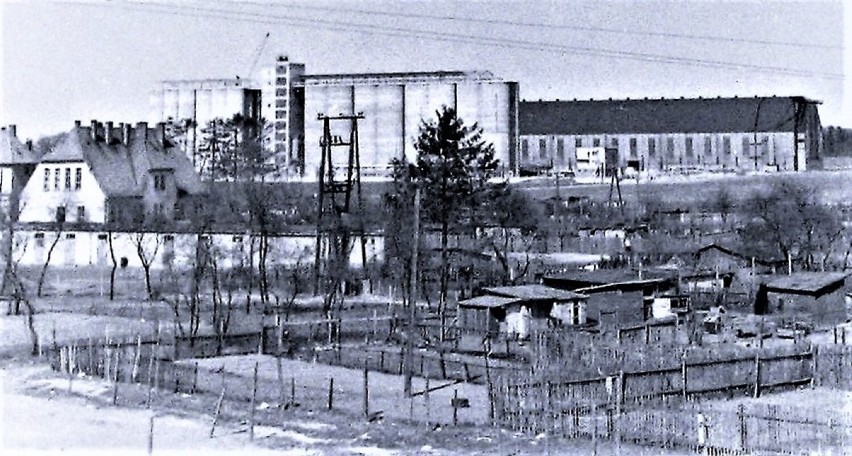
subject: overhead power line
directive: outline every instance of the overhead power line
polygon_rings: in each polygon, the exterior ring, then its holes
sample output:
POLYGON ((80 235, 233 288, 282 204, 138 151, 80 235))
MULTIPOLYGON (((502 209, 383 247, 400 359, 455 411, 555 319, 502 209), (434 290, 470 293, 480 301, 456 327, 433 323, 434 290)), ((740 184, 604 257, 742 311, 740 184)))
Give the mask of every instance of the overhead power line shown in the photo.
POLYGON ((591 26, 516 21, 512 20, 418 13, 375 11, 354 8, 338 7, 327 7, 297 3, 265 2, 241 0, 223 0, 224 2, 243 5, 247 4, 268 7, 274 7, 337 13, 345 13, 396 18, 404 18, 476 23, 491 25, 505 25, 519 27, 605 33, 635 36, 671 38, 690 40, 729 43, 754 44, 765 46, 777 46, 834 50, 842 50, 846 48, 842 45, 835 45, 786 41, 767 40, 748 38, 709 35, 666 32, 656 32, 644 30, 633 30, 591 26))
MULTIPOLYGON (((605 49, 583 46, 573 46, 550 43, 447 32, 378 25, 319 18, 269 14, 183 4, 127 1, 106 3, 107 6, 125 9, 197 17, 207 17, 254 23, 272 24, 314 29, 320 28, 335 31, 349 31, 357 33, 412 38, 422 38, 455 43, 461 42, 495 47, 555 52, 562 54, 576 54, 607 58, 669 64, 738 70, 745 70, 799 77, 817 77, 827 79, 845 79, 843 74, 817 72, 784 67, 769 66, 645 53, 605 49)), ((92 3, 76 2, 81 5, 94 6, 92 3)))

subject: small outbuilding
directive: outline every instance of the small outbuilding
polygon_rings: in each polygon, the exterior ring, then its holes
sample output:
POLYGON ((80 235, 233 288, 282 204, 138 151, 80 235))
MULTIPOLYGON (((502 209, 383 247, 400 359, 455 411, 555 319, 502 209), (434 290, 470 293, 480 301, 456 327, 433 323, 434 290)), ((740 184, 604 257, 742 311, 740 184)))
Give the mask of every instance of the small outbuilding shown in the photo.
POLYGON ((483 288, 484 295, 459 302, 459 325, 463 330, 476 329, 493 336, 495 332, 525 339, 533 332, 540 331, 555 325, 572 326, 587 325, 586 295, 536 284, 515 286, 483 288))
POLYGON ((818 327, 828 327, 847 321, 847 312, 845 302, 847 273, 841 272, 799 272, 788 275, 775 277, 771 276, 759 289, 755 302, 755 313, 759 315, 784 315, 811 321, 818 327))

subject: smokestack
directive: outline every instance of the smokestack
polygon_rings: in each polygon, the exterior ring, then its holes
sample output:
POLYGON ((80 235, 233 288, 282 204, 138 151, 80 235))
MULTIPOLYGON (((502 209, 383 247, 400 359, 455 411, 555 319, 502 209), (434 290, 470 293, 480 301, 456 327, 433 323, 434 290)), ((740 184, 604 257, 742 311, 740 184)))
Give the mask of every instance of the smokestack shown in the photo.
POLYGON ((130 136, 131 126, 128 122, 127 124, 122 124, 121 129, 122 127, 122 143, 126 146, 128 146, 130 141, 130 136))
POLYGON ((109 146, 112 133, 113 126, 113 122, 111 121, 107 121, 106 123, 105 121, 104 134, 104 140, 107 145, 109 146))
POLYGON ((91 122, 91 137, 93 142, 96 142, 97 140, 98 123, 96 119, 92 119, 91 122))
POLYGON ((9 133, 10 131, 10 136, 15 137, 17 137, 16 126, 15 124, 10 124, 8 127, 9 133))

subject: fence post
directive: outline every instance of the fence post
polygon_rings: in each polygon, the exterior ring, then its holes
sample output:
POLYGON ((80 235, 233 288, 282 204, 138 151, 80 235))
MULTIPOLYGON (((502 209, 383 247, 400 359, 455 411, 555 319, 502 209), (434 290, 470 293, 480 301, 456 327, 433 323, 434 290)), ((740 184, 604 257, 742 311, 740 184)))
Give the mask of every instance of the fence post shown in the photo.
POLYGON ((687 365, 685 356, 682 357, 681 369, 682 391, 682 396, 684 401, 686 401, 688 397, 687 371, 687 365))
POLYGON ((755 366, 754 370, 755 374, 754 387, 754 392, 753 394, 754 398, 758 398, 760 395, 760 357, 759 352, 755 357, 755 366))
POLYGON ((747 433, 745 412, 743 403, 738 406, 737 416, 739 423, 739 447, 741 451, 746 451, 747 443, 747 433))
POLYGON ((250 440, 254 440, 254 424, 256 398, 257 393, 258 377, 258 362, 255 362, 253 373, 253 383, 252 394, 250 403, 249 424, 249 436, 250 440))
POLYGON ((147 444, 147 453, 149 456, 152 454, 153 450, 154 425, 154 419, 155 417, 153 413, 149 418, 149 428, 147 444))
POLYGON ((813 388, 816 386, 816 381, 818 366, 818 345, 811 344, 810 350, 811 354, 811 374, 810 387, 813 388))
POLYGON ((214 417, 209 435, 210 438, 213 438, 216 425, 218 421, 221 410, 223 404, 226 388, 225 390, 224 375, 224 368, 223 370, 223 383, 221 392, 215 408, 214 417))
POLYGON ((644 332, 645 340, 645 344, 649 344, 650 342, 650 326, 647 322, 644 326, 644 332))
POLYGON ((368 364, 368 359, 365 359, 363 373, 363 406, 364 416, 367 417, 369 416, 369 393, 368 364))
POLYGON ((453 411, 453 425, 456 426, 458 425, 458 392, 457 387, 455 390, 454 388, 454 393, 452 405, 453 411))
POLYGON ((328 397, 327 406, 328 410, 332 410, 333 409, 333 405, 334 383, 334 379, 332 376, 329 380, 328 397))
POLYGON ((291 376, 290 389, 290 406, 295 406, 296 402, 295 401, 295 381, 294 377, 291 376))
POLYGON ((193 371, 193 381, 191 391, 190 395, 191 394, 195 394, 197 388, 198 372, 198 363, 197 360, 194 364, 193 371))
POLYGON ((283 407, 285 400, 285 388, 284 383, 282 361, 279 355, 276 358, 276 365, 279 394, 279 407, 283 407))

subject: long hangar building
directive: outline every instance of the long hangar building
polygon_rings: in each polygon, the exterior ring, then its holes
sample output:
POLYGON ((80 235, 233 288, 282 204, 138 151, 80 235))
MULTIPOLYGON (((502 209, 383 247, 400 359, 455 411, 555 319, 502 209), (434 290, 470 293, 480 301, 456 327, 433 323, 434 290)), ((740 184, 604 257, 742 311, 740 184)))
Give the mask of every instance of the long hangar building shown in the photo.
MULTIPOLYGON (((403 156, 413 160, 415 153, 413 146, 422 119, 432 119, 441 106, 454 107, 466 123, 477 122, 483 130, 485 140, 493 143, 504 175, 518 175, 521 171, 562 170, 578 171, 603 168, 604 157, 617 158, 617 168, 649 174, 686 171, 804 171, 818 166, 823 149, 818 102, 799 96, 784 97, 544 101, 520 101, 518 83, 505 81, 483 71, 446 71, 391 73, 307 74, 304 66, 280 55, 271 67, 263 69, 256 80, 165 81, 155 94, 156 115, 160 120, 192 118, 201 124, 213 117, 230 117, 237 113, 250 117, 262 117, 272 124, 271 141, 281 178, 315 179, 320 165, 322 128, 318 113, 330 116, 364 114, 358 124, 360 157, 363 175, 388 176, 390 160, 403 156), (599 159, 590 168, 589 160, 595 155, 599 159)), ((344 122, 334 122, 332 134, 347 139, 350 129, 344 122)), ((335 163, 343 166, 346 154, 337 152, 335 163)))
POLYGON ((536 169, 575 170, 591 150, 607 148, 617 150, 618 167, 651 174, 674 171, 804 171, 818 165, 822 152, 822 136, 817 101, 798 96, 782 97, 664 99, 553 101, 521 101, 519 111, 521 168, 536 169))

